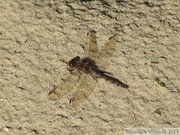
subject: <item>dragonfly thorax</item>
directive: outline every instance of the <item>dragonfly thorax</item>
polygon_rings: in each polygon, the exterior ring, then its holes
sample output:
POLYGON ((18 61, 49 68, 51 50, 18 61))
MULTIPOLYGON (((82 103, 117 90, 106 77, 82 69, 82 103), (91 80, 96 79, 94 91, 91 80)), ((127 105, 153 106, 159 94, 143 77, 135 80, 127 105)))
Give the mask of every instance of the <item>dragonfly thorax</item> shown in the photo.
POLYGON ((81 72, 89 73, 91 69, 91 68, 95 66, 95 62, 91 59, 87 57, 86 58, 82 58, 82 59, 78 56, 75 57, 68 62, 68 70, 71 71, 75 70, 76 69, 80 71, 81 72))

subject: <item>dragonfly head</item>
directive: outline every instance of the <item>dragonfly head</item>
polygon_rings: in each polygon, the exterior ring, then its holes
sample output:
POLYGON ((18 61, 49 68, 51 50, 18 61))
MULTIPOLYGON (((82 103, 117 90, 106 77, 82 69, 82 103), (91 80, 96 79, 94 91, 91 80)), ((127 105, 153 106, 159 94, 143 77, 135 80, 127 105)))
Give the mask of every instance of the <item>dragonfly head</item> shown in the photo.
POLYGON ((78 56, 75 57, 68 62, 68 68, 67 66, 68 70, 73 71, 76 67, 79 61, 80 61, 80 57, 78 56))

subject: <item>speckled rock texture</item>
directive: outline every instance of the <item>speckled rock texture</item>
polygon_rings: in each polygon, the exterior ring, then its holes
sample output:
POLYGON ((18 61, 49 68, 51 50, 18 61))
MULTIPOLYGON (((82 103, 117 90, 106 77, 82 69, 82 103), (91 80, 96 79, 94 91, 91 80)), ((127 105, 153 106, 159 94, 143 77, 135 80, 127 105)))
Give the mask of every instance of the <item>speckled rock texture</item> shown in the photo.
POLYGON ((162 128, 180 127, 180 0, 79 0, 1 0, 0 3, 0 134, 17 135, 86 135, 122 135, 125 128, 133 127, 162 128), (92 29, 97 31, 97 40, 100 49, 110 36, 116 33, 120 35, 117 46, 117 51, 111 58, 107 71, 111 72, 115 77, 126 83, 131 87, 128 90, 114 85, 100 78, 93 92, 78 108, 74 108, 69 104, 69 100, 72 96, 74 92, 70 93, 62 98, 54 101, 48 99, 48 93, 58 84, 69 75, 66 65, 62 60, 67 61, 76 55, 83 56, 84 52, 83 47, 86 42, 86 33, 92 29), (166 84, 164 88, 153 80, 157 78, 166 84))

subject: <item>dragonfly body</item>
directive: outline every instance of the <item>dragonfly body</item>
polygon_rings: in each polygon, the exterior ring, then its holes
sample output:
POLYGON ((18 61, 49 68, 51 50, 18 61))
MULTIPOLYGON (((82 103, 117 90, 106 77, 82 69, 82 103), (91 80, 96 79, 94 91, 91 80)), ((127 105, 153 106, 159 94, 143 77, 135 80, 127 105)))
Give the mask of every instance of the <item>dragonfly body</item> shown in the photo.
POLYGON ((76 69, 80 72, 84 72, 84 73, 88 74, 94 78, 102 78, 106 80, 115 84, 124 88, 128 88, 129 86, 123 83, 119 80, 113 77, 108 75, 109 73, 100 69, 99 68, 93 60, 87 57, 82 59, 78 56, 75 57, 68 62, 68 68, 71 72, 72 71, 76 69))
POLYGON ((71 98, 69 103, 71 103, 73 107, 77 107, 89 97, 95 88, 97 81, 98 78, 102 78, 106 80, 124 88, 128 88, 129 86, 123 83, 119 80, 113 77, 111 73, 104 71, 108 66, 109 65, 108 60, 114 53, 116 50, 116 45, 118 38, 119 34, 116 34, 109 38, 109 39, 101 50, 98 49, 98 47, 96 39, 96 32, 93 30, 87 33, 87 43, 84 47, 85 53, 84 58, 79 58, 81 57, 77 56, 73 58, 68 62, 67 63, 68 67, 66 68, 70 71, 70 75, 65 79, 63 79, 61 83, 55 86, 53 90, 50 91, 48 95, 50 99, 56 99, 62 97, 67 94, 75 88, 75 86, 78 88, 73 97, 71 98), (100 69, 102 68, 103 70, 100 69))

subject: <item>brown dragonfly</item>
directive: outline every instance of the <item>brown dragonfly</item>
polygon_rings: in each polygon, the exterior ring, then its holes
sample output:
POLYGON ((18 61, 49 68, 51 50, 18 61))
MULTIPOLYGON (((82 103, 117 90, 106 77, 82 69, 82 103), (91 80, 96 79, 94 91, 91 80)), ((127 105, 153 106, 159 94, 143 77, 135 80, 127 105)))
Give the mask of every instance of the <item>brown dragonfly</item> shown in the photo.
POLYGON ((108 64, 108 60, 110 56, 112 56, 116 49, 116 44, 118 36, 118 33, 113 36, 109 38, 103 49, 99 52, 98 49, 96 38, 96 33, 93 29, 92 31, 88 32, 87 37, 88 40, 87 45, 85 48, 85 57, 83 58, 79 58, 81 57, 77 56, 73 58, 68 62, 67 63, 67 68, 70 73, 71 74, 51 91, 49 92, 48 97, 52 99, 56 99, 62 97, 67 94, 76 87, 77 89, 74 96, 70 101, 73 107, 77 107, 86 99, 90 96, 96 85, 98 78, 102 78, 115 84, 124 88, 130 87, 119 80, 113 77, 112 78, 112 74, 103 70, 101 70, 107 68, 108 64))

